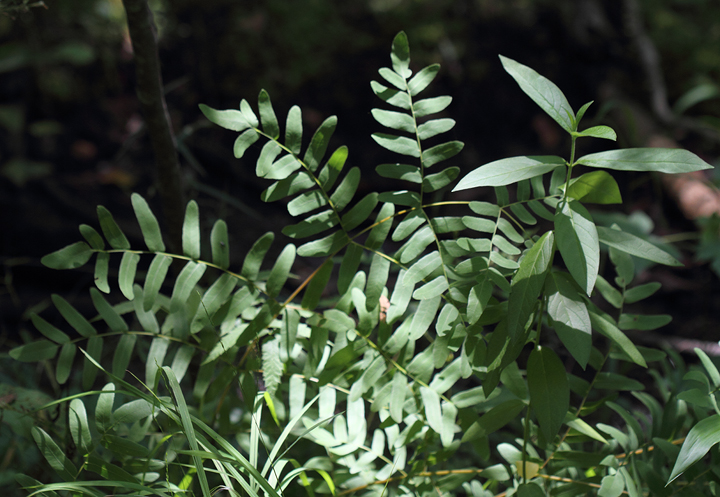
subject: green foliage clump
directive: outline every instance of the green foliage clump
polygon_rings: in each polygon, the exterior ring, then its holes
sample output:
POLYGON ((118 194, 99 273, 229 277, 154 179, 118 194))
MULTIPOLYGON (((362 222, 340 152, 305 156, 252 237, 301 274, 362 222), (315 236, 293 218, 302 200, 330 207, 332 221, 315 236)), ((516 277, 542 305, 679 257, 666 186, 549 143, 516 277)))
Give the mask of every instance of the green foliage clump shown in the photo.
POLYGON ((132 203, 147 249, 133 247, 106 208, 98 207, 100 229, 81 225, 83 240, 44 257, 43 264, 56 269, 78 268, 95 256, 95 288, 89 290, 98 315, 88 319, 56 294, 53 303, 75 332, 72 337, 35 314, 32 321, 45 338, 11 350, 18 361, 55 361, 54 380, 83 390, 53 403, 63 409, 65 422, 32 429, 32 436, 60 481, 44 484, 22 474, 17 481, 34 493, 177 495, 182 492, 260 496, 306 495, 521 495, 716 495, 718 474, 697 464, 709 451, 716 462, 720 420, 716 399, 720 375, 711 360, 699 350, 702 366, 675 380, 664 351, 634 345, 624 330, 651 330, 668 323, 668 315, 632 315, 625 307, 655 294, 659 283, 634 284, 636 259, 678 267, 680 261, 650 241, 613 225, 597 225, 585 204, 620 204, 620 189, 606 169, 679 173, 711 167, 686 150, 624 149, 574 157, 578 138, 616 139, 608 126, 579 128, 590 102, 575 113, 559 88, 530 68, 502 56, 501 63, 520 88, 571 136, 570 157, 526 156, 498 160, 471 171, 456 183, 453 191, 493 186, 496 201, 443 201, 439 193, 461 176, 458 167, 440 165, 463 150, 460 142, 437 139, 456 125, 451 118, 436 116, 450 106, 450 96, 419 97, 440 70, 436 64, 412 74, 407 37, 400 32, 391 46, 392 68, 382 68, 370 87, 386 106, 371 111, 384 130, 371 136, 377 144, 398 155, 397 162, 378 165, 377 174, 408 185, 406 190, 368 193, 357 199, 362 174, 356 166, 346 171, 347 147, 326 153, 338 120, 331 116, 320 125, 303 152, 303 122, 300 108, 290 108, 283 131, 267 92, 260 92, 257 114, 245 99, 237 110, 200 109, 211 122, 239 133, 233 148, 238 159, 257 142, 263 143, 256 164, 257 176, 272 181, 261 197, 268 202, 287 199, 287 210, 298 221, 282 230, 290 239, 274 261, 264 262, 275 236, 268 232, 254 243, 240 268, 230 268, 228 228, 221 219, 211 229, 209 254, 203 254, 198 205, 189 202, 183 227, 182 254, 167 253, 157 218, 142 197, 134 193, 132 203), (659 400, 627 373, 653 364, 659 400), (117 284, 125 302, 108 303, 110 258, 120 257, 117 284), (291 272, 297 257, 320 259, 317 268, 303 281, 291 272), (605 253, 617 276, 608 281, 600 273, 605 253), (173 260, 186 262, 176 276, 169 270, 173 260), (145 256, 153 257, 146 272, 137 269, 145 256), (141 360, 145 371, 127 369, 141 360), (108 383, 94 391, 99 375, 108 383))

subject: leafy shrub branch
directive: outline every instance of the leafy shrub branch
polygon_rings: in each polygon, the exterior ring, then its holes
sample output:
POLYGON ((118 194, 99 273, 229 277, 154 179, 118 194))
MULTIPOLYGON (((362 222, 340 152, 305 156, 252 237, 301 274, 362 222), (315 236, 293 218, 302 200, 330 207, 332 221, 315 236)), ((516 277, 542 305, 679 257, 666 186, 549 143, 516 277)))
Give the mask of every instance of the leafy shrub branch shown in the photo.
MULTIPOLYGON (((402 32, 392 41, 391 68, 382 68, 370 87, 384 104, 371 113, 384 130, 371 135, 377 144, 398 156, 397 162, 378 165, 375 172, 409 188, 359 196, 360 167, 345 168, 348 147, 327 150, 338 119, 326 118, 303 149, 302 109, 290 108, 283 131, 268 94, 261 90, 256 112, 246 100, 232 110, 200 109, 211 122, 238 133, 233 149, 237 159, 259 143, 256 174, 270 182, 261 199, 268 202, 284 200, 295 222, 281 230, 290 239, 274 261, 265 262, 275 234, 261 235, 238 268, 230 268, 228 225, 219 219, 210 232, 210 254, 202 254, 198 204, 188 202, 182 232, 182 254, 167 252, 157 220, 143 197, 133 193, 132 204, 147 250, 133 247, 107 209, 98 206, 99 231, 85 224, 79 227, 84 240, 45 256, 42 263, 53 269, 75 269, 95 258, 95 288, 89 290, 98 315, 87 319, 58 294, 53 302, 74 333, 72 337, 36 314, 31 320, 45 337, 10 351, 20 361, 55 361, 54 380, 83 390, 55 402, 67 412, 67 424, 32 428, 32 436, 61 482, 44 484, 22 475, 18 480, 34 494, 64 491, 101 497, 108 493, 235 495, 474 495, 692 495, 717 491, 717 473, 694 464, 708 455, 717 461, 720 421, 716 398, 720 376, 712 360, 698 350, 702 365, 675 379, 664 351, 636 346, 624 330, 650 330, 669 323, 668 315, 635 315, 626 309, 658 291, 658 283, 634 284, 636 260, 679 267, 680 262, 648 235, 595 222, 587 204, 621 204, 620 189, 608 170, 678 173, 711 167, 689 151, 645 148, 614 150, 575 157, 578 138, 617 139, 608 126, 580 127, 591 101, 575 112, 557 86, 531 69, 504 56, 499 59, 510 77, 571 137, 570 157, 532 156, 505 158, 479 167, 458 180, 460 168, 441 165, 461 152, 463 143, 441 139, 456 123, 445 115, 450 96, 421 97, 439 71, 438 64, 411 72, 408 41, 402 32), (453 191, 493 187, 496 201, 429 201, 454 183, 453 191), (293 266, 298 256, 323 260, 304 281, 294 284, 293 266), (659 399, 626 373, 652 365, 659 399), (110 260, 120 256, 117 286, 125 300, 112 306, 103 294, 111 293, 110 260), (172 259, 187 261, 177 277, 167 276, 172 259), (606 253, 615 276, 600 268, 606 253), (142 257, 152 257, 146 272, 138 270, 142 257), (94 390, 99 372, 106 382, 102 390, 94 390), (61 445, 71 438, 75 456, 61 445)), ((680 357, 672 357, 676 368, 686 368, 680 357)))

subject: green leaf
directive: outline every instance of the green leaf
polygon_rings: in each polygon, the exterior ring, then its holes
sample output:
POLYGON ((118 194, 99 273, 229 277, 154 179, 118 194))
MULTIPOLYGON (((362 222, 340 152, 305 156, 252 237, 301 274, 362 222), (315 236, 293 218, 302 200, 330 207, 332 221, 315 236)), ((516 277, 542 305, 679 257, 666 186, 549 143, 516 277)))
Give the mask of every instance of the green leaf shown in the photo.
POLYGON ((391 50, 391 59, 394 71, 402 77, 406 79, 410 77, 411 73, 409 66, 410 59, 409 54, 409 46, 407 36, 404 31, 400 31, 395 37, 392 43, 391 50))
POLYGON ((299 155, 301 151, 303 127, 302 126, 302 113, 300 108, 296 105, 289 110, 286 122, 285 141, 285 145, 294 155, 299 155))
POLYGON ((376 143, 385 148, 393 152, 403 155, 407 155, 413 157, 420 157, 420 150, 417 141, 411 139, 407 137, 381 133, 373 133, 371 136, 376 143))
POLYGON ((716 388, 720 388, 720 373, 712 360, 708 356, 704 351, 696 347, 694 350, 697 355, 700 359, 703 365, 711 379, 713 384, 716 388))
POLYGON ((255 281, 258 277, 259 272, 264 258, 274 239, 274 233, 270 232, 267 232, 256 241, 246 255, 241 271, 241 275, 251 281, 255 281))
POLYGON ((94 280, 96 285, 99 290, 105 293, 110 293, 110 288, 108 282, 109 260, 110 254, 102 252, 97 255, 94 273, 94 280))
POLYGON ((250 126, 257 128, 259 126, 259 122, 256 116, 247 100, 243 99, 240 103, 240 110, 243 116, 250 126))
POLYGON ((683 443, 671 474, 667 482, 668 485, 687 470, 690 466, 704 457, 713 446, 720 442, 720 415, 715 414, 702 420, 692 427, 683 443))
POLYGON ((151 403, 144 399, 136 399, 123 404, 114 411, 113 418, 116 423, 126 423, 131 424, 148 417, 153 414, 154 409, 151 403))
POLYGON ((498 160, 484 165, 472 171, 459 181, 452 191, 459 191, 484 186, 502 186, 512 184, 527 179, 542 175, 566 163, 562 158, 554 156, 521 156, 498 160))
POLYGON ((262 177, 273 180, 283 180, 289 177, 293 173, 302 167, 301 162, 293 155, 289 154, 284 156, 270 164, 268 170, 263 172, 262 177))
POLYGON ((630 233, 624 232, 609 228, 598 226, 597 229, 599 241, 608 246, 637 257, 661 264, 672 266, 683 266, 683 264, 666 252, 660 249, 654 245, 630 233))
POLYGON ((280 343, 280 336, 276 335, 265 340, 262 344, 262 355, 263 379, 266 391, 272 396, 274 396, 281 381, 283 369, 283 365, 280 359, 279 347, 280 343))
POLYGON ((376 95, 387 103, 394 106, 409 110, 411 107, 411 99, 408 93, 395 89, 389 88, 375 81, 371 81, 371 88, 376 95))
POLYGON ((625 314, 621 314, 618 324, 620 329, 625 330, 640 330, 645 331, 657 329, 668 324, 672 321, 672 317, 669 315, 647 315, 625 314))
POLYGON ((250 128, 245 131, 237 137, 234 143, 233 147, 233 151, 234 157, 238 159, 242 158, 249 147, 253 145, 258 140, 260 135, 258 133, 254 128, 250 128))
POLYGON ((337 212, 340 212, 349 204, 356 192, 360 182, 360 169, 353 166, 331 196, 329 201, 334 205, 337 212))
POLYGON ((9 352, 10 357, 21 362, 37 362, 54 358, 58 349, 58 345, 47 340, 42 339, 11 349, 9 352))
POLYGON ((413 341, 417 340, 426 333, 434 319, 439 307, 442 298, 438 295, 437 297, 421 300, 412 318, 409 333, 409 339, 413 341))
POLYGON ((625 149, 601 152, 587 155, 582 157, 575 162, 591 167, 612 169, 626 171, 652 171, 668 173, 683 173, 713 168, 696 155, 686 150, 680 149, 650 148, 630 148, 625 149))
POLYGON ((596 376, 593 385, 594 388, 606 390, 633 391, 644 390, 644 385, 638 381, 619 374, 606 372, 599 372, 596 376))
POLYGON ((378 72, 386 81, 394 86, 398 89, 402 91, 406 90, 406 83, 404 78, 388 68, 383 67, 378 70, 378 72))
POLYGON ((402 164, 396 163, 398 164, 381 164, 376 167, 376 172, 381 176, 387 178, 407 181, 418 184, 422 183, 422 175, 419 167, 411 165, 402 164))
POLYGON ((92 248, 96 250, 102 250, 106 247, 104 241, 101 236, 94 228, 90 226, 82 223, 79 227, 79 231, 86 240, 90 246, 92 248))
POLYGON ((341 217, 341 224, 346 231, 349 231, 357 227, 369 218, 378 202, 378 194, 374 192, 368 194, 361 200, 357 203, 347 212, 341 217))
POLYGON ((61 314, 72 327, 81 335, 86 338, 96 335, 96 331, 87 319, 62 297, 54 293, 51 297, 54 304, 61 314))
POLYGON ((562 273, 551 272, 546 281, 546 292, 548 296, 548 315, 552 318, 555 331, 567 349, 584 370, 586 366, 592 349, 592 326, 586 304, 573 285, 562 273))
POLYGON ((327 204, 327 199, 325 198, 320 190, 312 190, 299 195, 289 202, 287 206, 288 212, 291 216, 296 216, 310 212, 319 208, 327 204))
POLYGON ((624 301, 629 304, 637 302, 645 299, 649 297, 655 293, 661 288, 662 284, 658 282, 653 282, 641 285, 640 285, 630 289, 626 290, 625 295, 624 301))
POLYGON ((344 295, 347 291, 352 281, 355 277, 361 261, 364 251, 363 247, 355 243, 348 244, 348 246, 342 259, 337 281, 338 293, 340 295, 344 295))
POLYGON ((337 119, 335 116, 331 116, 324 121, 316 131, 306 152, 303 161, 309 170, 313 172, 316 170, 326 152, 329 141, 337 125, 337 119))
POLYGON ((552 349, 545 347, 538 347, 530 353, 527 366, 527 379, 532 407, 537 417, 541 431, 549 443, 553 440, 564 420, 569 407, 569 386, 565 369, 561 361, 552 349))
POLYGON ((223 273, 204 294, 196 315, 191 326, 191 333, 195 333, 201 330, 205 324, 210 325, 211 318, 227 301, 231 293, 235 289, 238 280, 235 275, 228 273, 223 273))
POLYGON ((312 279, 306 288, 301 304, 304 309, 312 310, 316 308, 320 301, 323 292, 331 276, 334 264, 332 260, 328 259, 317 271, 312 279))
POLYGON ((327 165, 332 169, 338 172, 342 170, 346 161, 348 157, 349 152, 347 146, 344 145, 337 148, 333 153, 328 161, 327 165))
POLYGON ((206 265, 197 263, 189 260, 178 276, 175 283, 170 301, 170 306, 169 313, 177 312, 181 307, 185 305, 192 292, 207 268, 206 265))
POLYGON ((102 391, 99 395, 96 405, 95 412, 96 425, 100 433, 103 434, 111 430, 113 424, 112 409, 114 402, 115 392, 115 385, 112 383, 108 383, 103 387, 102 391))
POLYGON ((479 439, 497 431, 516 418, 526 406, 524 401, 517 399, 510 399, 495 406, 488 411, 475 421, 463 432, 462 439, 463 443, 479 439))
POLYGON ((442 265, 442 259, 438 251, 434 251, 424 256, 413 264, 407 271, 403 280, 404 284, 409 285, 413 285, 424 279, 442 265))
MULTIPOLYGON (((292 244, 285 245, 286 246, 278 257, 268 277, 266 285, 266 292, 269 297, 276 298, 284 286, 286 282, 295 259, 296 251, 296 247, 292 244)), ((274 395, 274 391, 270 393, 274 395)))
POLYGON ((83 369, 82 388, 85 390, 90 390, 94 382, 97 375, 98 369, 95 364, 93 364, 87 356, 88 356, 97 362, 101 359, 104 341, 102 337, 96 335, 89 338, 87 344, 87 352, 83 364, 83 369))
POLYGON ((339 231, 323 238, 306 243, 298 248, 297 253, 303 257, 325 257, 335 253, 338 251, 350 241, 346 233, 339 231))
POLYGON ((179 381, 182 381, 182 379, 186 373, 195 351, 195 347, 190 345, 183 345, 178 348, 172 361, 171 368, 175 373, 179 381))
POLYGON ((601 486, 597 493, 598 497, 618 497, 623 494, 625 487, 625 482, 623 476, 620 474, 615 474, 613 475, 607 475, 602 478, 601 482, 601 486))
POLYGON ((453 119, 445 118, 441 118, 428 121, 418 126, 417 133, 418 138, 422 141, 426 140, 435 136, 446 132, 452 129, 456 123, 453 119))
POLYGON ((68 423, 75 446, 86 454, 92 452, 93 448, 92 436, 89 427, 85 406, 82 400, 76 398, 70 402, 68 414, 68 423))
POLYGON ((90 290, 91 298, 95 307, 103 320, 104 320, 113 332, 119 332, 128 331, 128 326, 117 311, 112 307, 97 289, 91 288, 90 290))
POLYGON ((401 112, 378 109, 372 109, 371 113, 377 122, 386 127, 405 132, 414 134, 416 130, 415 120, 409 114, 401 112))
POLYGON ((448 281, 446 277, 442 275, 425 284, 413 292, 413 298, 417 300, 423 300, 439 296, 449 289, 448 281))
POLYGON ((442 434, 442 426, 443 426, 440 402, 440 398, 437 392, 425 386, 421 386, 420 391, 425 413, 425 417, 428 424, 437 434, 442 434))
POLYGON ((131 197, 132 205, 140 226, 144 239, 149 251, 154 252, 161 252, 165 251, 165 246, 162 239, 162 236, 158 222, 155 216, 152 212, 146 200, 137 193, 133 193, 131 197))
POLYGON ((69 336, 51 324, 35 313, 31 313, 30 317, 35 327, 47 338, 57 343, 62 344, 68 343, 70 340, 69 336))
POLYGON ((598 233, 594 223, 588 211, 578 202, 574 200, 561 202, 556 212, 554 221, 557 246, 570 273, 583 290, 590 295, 595 284, 599 267, 599 252, 598 233))
POLYGON ((291 175, 287 178, 276 182, 267 189, 261 195, 261 199, 265 202, 273 202, 308 189, 315 186, 316 184, 309 174, 304 171, 300 171, 291 175))
POLYGON ((457 141, 452 141, 437 145, 422 152, 422 163, 425 168, 430 167, 442 161, 446 160, 455 156, 462 150, 464 146, 463 142, 457 141))
POLYGON ((93 251, 87 243, 83 242, 77 242, 42 257, 41 262, 44 265, 52 269, 72 269, 80 267, 87 263, 92 256, 93 251))
POLYGON ((486 271, 483 275, 479 277, 479 283, 472 288, 468 297, 467 314, 468 323, 472 324, 476 323, 480 318, 487 307, 493 292, 494 287, 486 271))
POLYGON ((411 96, 415 96, 424 90, 435 78, 440 68, 440 64, 433 64, 424 68, 408 81, 407 86, 411 96))
POLYGON ((415 192, 412 192, 405 190, 400 191, 384 192, 380 194, 378 198, 381 202, 413 207, 419 208, 421 203, 419 194, 415 192))
POLYGON ((611 128, 607 126, 593 126, 595 127, 588 128, 583 131, 574 133, 574 136, 581 137, 593 137, 612 140, 613 141, 617 141, 617 136, 615 131, 611 128))
POLYGON ((581 121, 589 107, 594 103, 594 101, 590 101, 582 106, 578 111, 575 118, 575 124, 574 128, 577 129, 578 125, 581 121))
POLYGON ((114 249, 121 249, 126 250, 130 249, 130 243, 115 221, 111 213, 106 208, 101 205, 97 206, 97 212, 102 231, 110 246, 114 249))
POLYGON ((648 367, 645 359, 632 342, 626 335, 619 330, 615 324, 611 322, 608 318, 590 310, 590 316, 593 328, 600 333, 609 338, 635 363, 643 367, 648 367))
POLYGON ((430 226, 426 225, 415 232, 404 245, 400 248, 396 254, 402 264, 407 264, 419 256, 431 243, 435 242, 435 237, 430 226))
POLYGON ((512 280, 510 295, 508 299, 508 335, 514 339, 521 336, 528 319, 533 311, 543 288, 547 272, 552 262, 554 238, 552 231, 548 231, 527 251, 520 261, 519 267, 512 280))
POLYGON ((160 289, 164 281, 170 266, 172 262, 172 258, 160 254, 156 254, 151 263, 146 276, 143 292, 143 310, 150 311, 155 303, 160 289))
POLYGON ((397 423, 401 422, 403 418, 403 407, 408 389, 407 386, 407 377, 399 371, 395 371, 392 381, 391 394, 390 399, 389 410, 391 418, 397 423))
POLYGON ((503 67, 516 81, 524 92, 564 129, 569 133, 574 131, 574 125, 575 115, 564 94, 555 84, 532 69, 506 57, 500 56, 503 67))
POLYGON ((200 259, 200 237, 199 214, 198 205, 193 199, 187 204, 182 231, 182 240, 183 254, 193 259, 200 259))
POLYGON ((568 196, 577 200, 581 200, 585 203, 610 204, 617 204, 622 203, 620 191, 616 181, 611 175, 604 171, 594 171, 580 176, 571 180, 567 192, 568 196))
POLYGON ((128 368, 135 344, 137 340, 137 335, 126 334, 121 336, 113 357, 112 371, 113 375, 121 379, 123 378, 128 368))
POLYGON ((137 266, 140 259, 140 254, 129 252, 125 252, 122 257, 118 275, 118 279, 119 287, 124 296, 131 301, 134 297, 133 286, 136 274, 137 266))
POLYGON ((229 244, 227 228, 225 221, 218 219, 213 226, 211 233, 211 241, 212 259, 213 263, 223 269, 227 269, 229 266, 229 244))
POLYGON ((32 427, 32 436, 41 452, 50 465, 64 481, 70 482, 75 480, 77 473, 77 469, 73 463, 66 456, 62 450, 45 431, 38 427, 32 427))
POLYGON ((282 233, 292 238, 305 238, 322 232, 337 225, 339 220, 335 211, 330 209, 314 214, 294 225, 287 225, 282 229, 282 233))
MULTIPOLYGON (((156 376, 159 368, 163 365, 170 342, 167 338, 160 336, 156 336, 152 341, 150 345, 145 363, 145 384, 155 389, 156 381, 156 376)), ((115 416, 116 421, 120 421, 117 416, 117 410, 115 416)))
POLYGON ((369 312, 377 306, 382 293, 388 278, 390 267, 390 261, 385 257, 376 253, 373 255, 367 279, 365 295, 366 297, 366 308, 369 312))
POLYGON ((262 123, 263 131, 273 139, 278 139, 280 134, 278 121, 272 106, 272 104, 268 93, 264 89, 259 93, 258 102, 260 117, 262 123))
POLYGON ((449 106, 453 99, 449 96, 439 96, 420 100, 412 104, 413 111, 416 118, 423 117, 432 114, 441 112, 449 106))
POLYGON ((523 483, 517 487, 517 490, 515 494, 518 497, 544 497, 547 495, 543 489, 539 485, 532 483, 523 483))
POLYGON ((250 127, 250 125, 243 114, 237 110, 216 110, 204 104, 199 104, 199 108, 208 120, 224 128, 236 131, 242 131, 250 127))

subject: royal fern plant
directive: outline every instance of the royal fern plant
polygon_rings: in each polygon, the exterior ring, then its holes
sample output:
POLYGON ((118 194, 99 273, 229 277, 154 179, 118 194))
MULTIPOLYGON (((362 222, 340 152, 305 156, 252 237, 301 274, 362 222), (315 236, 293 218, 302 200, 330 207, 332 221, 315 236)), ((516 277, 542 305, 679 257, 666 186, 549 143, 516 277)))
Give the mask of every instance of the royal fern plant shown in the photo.
POLYGON ((656 293, 658 283, 634 284, 636 259, 677 267, 681 263, 652 238, 594 222, 587 205, 621 203, 619 186, 607 170, 679 173, 711 167, 689 151, 648 148, 613 150, 576 157, 576 141, 588 138, 616 140, 615 131, 604 125, 581 130, 581 121, 591 102, 574 111, 558 87, 526 66, 502 56, 499 62, 520 88, 570 136, 570 157, 528 156, 500 159, 466 173, 445 164, 462 150, 463 143, 441 139, 456 123, 447 116, 450 96, 421 97, 440 69, 434 64, 412 73, 407 36, 401 31, 392 42, 391 63, 370 86, 381 102, 372 113, 379 126, 373 141, 396 156, 375 172, 407 188, 357 197, 361 168, 344 168, 349 151, 344 145, 327 154, 337 118, 324 120, 303 151, 303 121, 300 107, 289 109, 283 130, 266 91, 260 92, 257 111, 244 99, 237 110, 200 109, 211 122, 238 133, 233 152, 239 160, 250 147, 260 148, 255 174, 269 182, 262 201, 284 201, 295 222, 282 230, 284 246, 275 260, 265 261, 276 235, 267 232, 255 242, 238 268, 231 265, 227 223, 218 219, 210 233, 210 253, 203 253, 198 203, 188 203, 182 233, 182 255, 167 251, 157 219, 141 195, 132 194, 132 204, 146 246, 133 246, 105 207, 98 206, 99 230, 81 224, 83 240, 46 256, 41 262, 52 269, 74 269, 95 259, 95 287, 89 290, 97 315, 84 316, 59 294, 51 297, 67 325, 56 326, 36 314, 31 320, 44 337, 9 351, 15 360, 50 363, 52 380, 68 386, 70 394, 46 407, 63 413, 54 424, 39 416, 30 434, 57 477, 44 483, 20 474, 17 479, 30 493, 103 496, 109 494, 270 496, 316 494, 374 496, 517 495, 524 497, 551 495, 717 495, 720 419, 716 398, 720 375, 709 357, 699 351, 702 365, 677 378, 681 357, 669 362, 664 351, 635 345, 624 330, 650 330, 667 324, 670 317, 633 314, 631 305, 656 293), (292 273, 297 257, 321 262, 304 281, 292 273), (454 191, 474 189, 483 201, 442 200, 451 185, 454 191), (185 266, 172 273, 173 260, 185 266))

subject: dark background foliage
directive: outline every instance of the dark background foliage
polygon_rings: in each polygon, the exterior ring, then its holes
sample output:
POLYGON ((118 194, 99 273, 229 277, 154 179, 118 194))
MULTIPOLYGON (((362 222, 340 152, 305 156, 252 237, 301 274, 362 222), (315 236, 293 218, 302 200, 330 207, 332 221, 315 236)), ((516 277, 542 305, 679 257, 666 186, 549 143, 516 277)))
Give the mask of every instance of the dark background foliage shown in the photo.
MULTIPOLYGON (((261 87, 268 91, 280 116, 296 103, 302 107, 306 130, 313 129, 332 113, 340 118, 333 145, 348 144, 351 164, 360 167, 367 184, 381 182, 373 167, 390 159, 368 136, 378 129, 369 112, 378 103, 368 84, 385 65, 391 39, 401 29, 408 32, 416 69, 438 61, 443 67, 433 91, 454 96, 447 114, 458 122, 454 136, 467 145, 455 162, 464 172, 492 160, 519 154, 567 154, 568 143, 555 123, 545 117, 500 68, 499 53, 529 65, 561 87, 575 109, 591 99, 596 102, 587 114, 591 121, 612 123, 621 131, 622 146, 643 146, 656 132, 667 135, 713 164, 720 153, 717 135, 720 99, 708 99, 688 109, 687 115, 717 128, 706 133, 661 120, 651 109, 652 89, 628 19, 629 1, 491 0, 363 0, 354 2, 263 0, 151 1, 156 18, 167 102, 180 150, 182 171, 191 198, 197 199, 207 229, 218 216, 228 220, 235 263, 262 232, 280 229, 287 222, 284 206, 260 203, 259 194, 267 186, 255 177, 253 151, 240 161, 232 157, 233 134, 208 124, 198 109, 199 102, 218 108, 235 108, 243 97, 253 103, 261 87)), ((47 0, 44 7, 8 9, 0 18, 0 252, 3 280, 0 290, 0 343, 15 346, 32 328, 27 315, 49 308, 51 292, 61 293, 80 309, 89 301, 86 289, 92 282, 92 269, 59 273, 40 266, 39 257, 78 239, 77 224, 96 224, 95 206, 108 206, 128 234, 141 239, 130 208, 130 193, 136 190, 160 208, 154 181, 154 161, 135 94, 132 53, 120 0, 47 0)), ((720 81, 720 5, 711 0, 644 0, 639 3, 639 18, 661 57, 658 67, 664 76, 671 105, 690 89, 720 81)), ((695 261, 692 243, 680 243, 687 268, 679 271, 650 270, 642 278, 663 281, 663 291, 654 303, 676 319, 663 334, 717 342, 718 279, 706 265, 695 261)), ((655 177, 619 176, 628 213, 639 210, 655 223, 656 233, 687 241, 698 237, 698 227, 684 218, 655 177)), ((17 7, 21 2, 2 2, 0 7, 17 7)))

